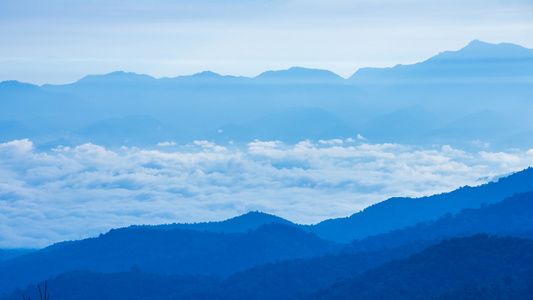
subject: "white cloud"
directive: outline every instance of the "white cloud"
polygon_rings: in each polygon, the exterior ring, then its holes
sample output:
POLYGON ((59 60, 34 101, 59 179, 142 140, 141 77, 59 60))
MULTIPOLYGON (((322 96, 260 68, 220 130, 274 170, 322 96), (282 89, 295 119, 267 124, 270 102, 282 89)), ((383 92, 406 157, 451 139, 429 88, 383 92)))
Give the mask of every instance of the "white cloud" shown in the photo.
POLYGON ((479 154, 482 158, 492 162, 499 163, 501 164, 502 168, 506 168, 510 166, 516 166, 521 164, 522 160, 518 155, 501 152, 493 153, 495 152, 488 152, 483 151, 479 152, 479 154))
POLYGON ((201 147, 206 149, 210 149, 216 152, 222 152, 228 150, 224 147, 215 145, 215 143, 204 140, 200 141, 195 140, 193 143, 194 144, 201 147))
POLYGON ((58 147, 45 152, 36 150, 28 139, 0 144, 0 247, 41 247, 57 241, 94 236, 111 228, 136 224, 153 224, 175 222, 193 222, 224 219, 252 210, 261 210, 301 223, 317 222, 326 218, 347 216, 369 205, 393 196, 420 196, 452 190, 460 186, 480 184, 479 178, 488 178, 526 168, 530 161, 530 152, 494 153, 485 152, 469 153, 446 145, 427 149, 396 144, 346 144, 303 141, 292 146, 278 141, 254 141, 241 148, 235 146, 223 147, 208 141, 197 141, 190 145, 177 145, 164 151, 127 148, 112 150, 93 144, 86 144, 75 147, 58 147))
POLYGON ((339 139, 332 139, 330 140, 321 140, 317 141, 321 144, 332 145, 341 145, 343 144, 343 140, 339 139))
POLYGON ((176 142, 164 141, 166 142, 161 142, 156 145, 162 147, 176 146, 177 144, 176 142))
POLYGON ((22 139, 24 140, 16 140, 9 142, 0 144, 0 153, 4 154, 5 155, 23 155, 33 150, 33 143, 27 139, 22 139))

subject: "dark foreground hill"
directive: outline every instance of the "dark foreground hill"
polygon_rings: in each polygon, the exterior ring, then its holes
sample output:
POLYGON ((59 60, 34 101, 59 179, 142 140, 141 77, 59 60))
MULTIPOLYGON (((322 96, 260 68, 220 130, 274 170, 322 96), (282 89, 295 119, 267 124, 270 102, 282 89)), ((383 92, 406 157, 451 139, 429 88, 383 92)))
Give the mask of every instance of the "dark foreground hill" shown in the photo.
MULTIPOLYGON (((441 239, 459 236, 469 236, 477 233, 486 232, 493 234, 533 237, 533 192, 518 194, 503 201, 476 209, 466 209, 455 216, 448 215, 435 222, 426 222, 407 228, 353 242, 341 253, 302 259, 291 259, 255 266, 227 277, 198 275, 178 276, 165 276, 150 274, 158 271, 139 260, 129 259, 140 263, 134 265, 126 272, 103 274, 86 271, 67 272, 50 281, 51 286, 55 286, 55 293, 66 299, 84 299, 93 287, 107 292, 98 291, 99 299, 208 299, 287 299, 323 288, 336 282, 357 276, 368 270, 388 263, 392 260, 405 258, 436 244, 438 249, 442 248, 441 239), (135 293, 140 287, 144 290, 135 293)), ((524 287, 520 280, 527 280, 522 273, 500 277, 486 278, 475 282, 458 278, 458 282, 446 290, 442 290, 442 297, 466 298, 453 296, 468 293, 476 293, 487 297, 499 291, 506 294, 515 293, 525 293, 524 287), (500 287, 500 282, 508 282, 506 285, 500 287), (519 283, 518 287, 509 283, 519 283)), ((470 242, 458 243, 462 249, 457 250, 455 246, 445 247, 450 253, 443 251, 437 252, 445 258, 434 257, 434 261, 426 262, 436 268, 440 263, 449 264, 445 255, 463 256, 466 247, 475 247, 468 254, 487 240, 495 240, 484 236, 477 236, 470 242)), ((235 263, 245 259, 246 251, 237 251, 234 257, 215 252, 211 253, 204 252, 197 254, 207 262, 213 264, 213 258, 235 263)), ((480 255, 485 251, 508 251, 500 246, 508 241, 524 240, 506 238, 498 242, 488 242, 480 255)), ((479 260, 480 268, 490 268, 492 263, 487 260, 479 260)), ((168 266, 177 270, 185 267, 171 264, 177 259, 171 258, 168 266)), ((131 237, 143 238, 143 235, 131 231, 131 237)), ((15 299, 20 296, 21 291, 16 291, 10 299, 15 299)), ((511 251, 504 255, 519 258, 511 251)), ((298 232, 296 228, 286 227, 288 233, 292 230, 298 232)), ((253 246, 250 250, 265 254, 253 246)), ((285 225, 273 225, 283 229, 285 225)), ((532 246, 527 242, 525 250, 532 246)), ((132 255, 127 251, 123 251, 124 255, 132 255)), ((524 260, 523 264, 528 265, 530 261, 524 260)), ((201 270, 202 263, 195 266, 201 270)), ((176 251, 177 255, 183 255, 181 251, 176 251)), ((143 257, 143 251, 136 254, 143 257)), ((437 282, 433 285, 440 285, 444 283, 437 282)), ((216 251, 222 251, 219 245, 216 251)), ((400 273, 393 276, 405 276, 400 273)), ((31 286, 25 293, 31 292, 31 286)), ((446 269, 442 272, 453 272, 446 269)), ((486 259, 494 259, 492 255, 486 259)), ((437 293, 430 297, 441 295, 437 293)), ((155 244, 154 251, 158 252, 155 244)))
MULTIPOLYGON (((287 261, 258 267, 226 278, 207 276, 166 276, 145 273, 137 269, 126 272, 106 274, 83 271, 65 273, 49 280, 50 291, 55 299, 68 299, 72 300, 92 298, 121 300, 148 299, 286 299, 293 296, 299 299, 531 299, 533 279, 533 241, 507 237, 489 237, 485 235, 477 235, 472 237, 460 238, 444 241, 408 258, 393 261, 371 270, 375 253, 361 253, 357 256, 348 254, 325 256, 319 259, 287 261), (345 269, 346 264, 353 269, 353 274, 345 273, 336 278, 331 276, 336 268, 345 269), (316 268, 303 267, 310 260, 316 268), (324 288, 325 283, 334 283, 324 288)), ((36 286, 30 286, 24 290, 16 290, 8 299, 19 299, 22 293, 33 298, 38 296, 36 286)))
POLYGON ((0 249, 0 261, 4 261, 7 260, 29 253, 36 250, 32 249, 0 249))
MULTIPOLYGON (((332 284, 340 278, 345 278, 360 274, 364 271, 388 262, 393 258, 402 258, 419 251, 425 247, 424 245, 412 245, 412 246, 365 253, 352 253, 330 254, 316 258, 288 260, 262 265, 237 273, 226 278, 218 276, 192 275, 165 275, 151 274, 143 271, 137 266, 126 272, 104 273, 98 273, 90 271, 75 271, 63 273, 48 280, 49 289, 56 299, 83 300, 90 296, 100 299, 126 300, 137 299, 221 299, 244 300, 252 299, 263 300, 274 300, 289 299, 296 296, 303 291, 315 290, 332 284)), ((30 285, 23 291, 17 288, 7 299, 19 299, 22 293, 33 298, 39 298, 36 285, 30 285)))
MULTIPOLYGON (((487 203, 476 209, 464 209, 456 215, 448 214, 435 221, 426 221, 411 227, 354 241, 349 246, 336 244, 303 231, 296 225, 275 216, 254 212, 222 222, 191 224, 175 224, 159 226, 135 226, 111 231, 96 238, 62 243, 0 263, 0 293, 9 293, 16 287, 22 287, 60 274, 81 270, 90 270, 88 277, 105 278, 110 274, 96 274, 92 272, 112 273, 123 272, 116 276, 132 276, 128 271, 133 270, 160 275, 203 275, 195 278, 200 286, 209 286, 219 295, 227 295, 226 299, 280 299, 295 296, 300 292, 323 287, 339 279, 357 275, 367 269, 386 263, 394 258, 401 258, 422 250, 427 246, 439 243, 441 239, 487 232, 494 234, 530 237, 533 229, 533 192, 519 194, 499 202, 506 195, 531 188, 533 170, 531 168, 489 184, 474 188, 466 187, 450 193, 417 199, 397 198, 386 201, 369 210, 375 217, 364 226, 376 226, 389 218, 399 220, 403 217, 407 219, 412 209, 423 207, 444 213, 450 202, 456 207, 478 203, 487 203), (213 286, 209 283, 204 283, 204 279, 215 282, 213 286), (341 249, 347 253, 336 254, 341 249), (182 227, 196 230, 176 229, 182 227), (199 279, 208 275, 216 276, 199 279)), ((354 231, 353 224, 341 222, 328 230, 354 231)), ((203 287, 197 292, 204 296, 210 290, 203 287)), ((68 279, 85 281, 74 276, 64 274, 68 279)))
POLYGON ((533 241, 508 237, 502 238, 483 235, 477 235, 469 238, 458 238, 444 241, 406 259, 398 260, 368 271, 362 275, 354 278, 340 281, 333 285, 310 295, 301 297, 301 299, 356 299, 360 300, 381 299, 430 299, 434 298, 449 299, 454 296, 458 299, 533 299, 533 241))
POLYGON ((279 260, 320 256, 340 249, 339 245, 318 238, 295 227, 278 224, 260 226, 257 230, 244 233, 232 233, 228 234, 185 230, 159 230, 147 228, 128 228, 113 230, 96 238, 56 244, 47 248, 0 263, 0 293, 10 292, 16 287, 20 287, 64 272, 76 270, 91 270, 97 272, 114 272, 127 271, 134 267, 150 273, 167 274, 200 274, 224 276, 262 264, 279 260))
POLYGON ((468 236, 479 233, 485 233, 505 236, 528 237, 533 230, 533 192, 527 192, 529 193, 517 194, 500 202, 487 205, 477 209, 465 209, 456 215, 448 214, 435 221, 422 222, 404 229, 368 237, 364 239, 352 241, 350 251, 369 251, 378 250, 384 248, 392 248, 416 242, 425 241, 433 241, 436 243, 443 239, 462 236, 468 236))
POLYGON ((259 297, 255 292, 265 295, 263 299, 283 299, 295 295, 300 291, 310 290, 319 288, 339 278, 345 278, 356 275, 368 269, 388 262, 392 259, 404 258, 410 255, 421 251, 427 247, 440 243, 444 238, 466 237, 481 233, 486 233, 504 236, 511 235, 516 237, 533 238, 533 191, 522 194, 518 194, 499 202, 476 209, 466 209, 454 216, 448 215, 434 222, 424 222, 411 227, 376 236, 372 236, 362 240, 353 241, 350 248, 345 249, 345 253, 330 255, 318 258, 288 261, 256 267, 246 271, 230 276, 227 281, 226 293, 232 296, 227 299, 249 299, 259 297), (242 286, 255 288, 240 290, 238 294, 235 289, 242 286), (241 298, 237 298, 235 294, 245 295, 241 298))
MULTIPOLYGON (((328 286, 339 280, 357 276, 366 270, 386 264, 393 259, 401 259, 438 243, 444 238, 470 235, 483 232, 494 234, 533 237, 533 192, 528 192, 476 209, 466 209, 454 216, 448 215, 434 222, 426 222, 410 227, 352 242, 351 246, 342 248, 347 252, 322 255, 328 251, 335 251, 340 247, 304 233, 292 225, 275 224, 261 227, 253 232, 228 234, 174 229, 166 230, 138 227, 115 230, 98 238, 61 244, 6 262, 2 266, 3 281, 19 287, 59 274, 50 284, 56 288, 54 292, 66 299, 84 299, 93 287, 99 289, 98 299, 287 299, 328 286), (168 274, 205 274, 175 276, 168 274), (94 271, 114 273, 101 274, 94 271), (82 272, 73 270, 94 270, 82 272), (135 292, 140 287, 143 291, 135 292)), ((441 292, 443 296, 472 292, 473 284, 478 284, 474 293, 493 294, 492 281, 471 282, 466 279, 441 292)), ((233 220, 231 224, 251 224, 247 219, 257 214, 272 221, 272 215, 252 213, 233 220)), ((523 292, 523 285, 499 287, 506 293, 523 292)), ((480 267, 489 267, 490 261, 480 261, 480 267)), ((439 263, 448 264, 447 260, 432 262, 435 268, 439 263)), ((450 255, 459 255, 453 246, 450 255)), ((513 273, 511 277, 523 277, 513 273)), ((502 280, 510 281, 505 275, 502 280)), ((499 278, 493 278, 497 284, 499 278)))

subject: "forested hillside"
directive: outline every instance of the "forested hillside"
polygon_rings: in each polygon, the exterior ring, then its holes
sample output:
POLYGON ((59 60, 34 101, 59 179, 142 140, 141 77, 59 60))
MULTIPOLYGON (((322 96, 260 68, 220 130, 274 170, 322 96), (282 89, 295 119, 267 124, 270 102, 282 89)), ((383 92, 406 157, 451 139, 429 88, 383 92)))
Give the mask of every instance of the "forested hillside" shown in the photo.
POLYGON ((407 226, 413 226, 420 222, 435 220, 448 213, 455 214, 466 208, 478 208, 483 204, 488 204, 497 202, 516 193, 528 192, 533 190, 533 168, 529 168, 500 179, 496 182, 492 182, 476 187, 465 186, 451 192, 419 198, 392 198, 368 207, 362 211, 354 214, 347 218, 329 219, 312 226, 308 230, 323 238, 345 243, 355 239, 361 239, 365 237, 403 228, 407 226))
MULTIPOLYGON (((82 271, 64 273, 48 281, 49 290, 55 299, 85 299, 89 296, 101 299, 157 299, 161 300, 194 299, 364 299, 468 299, 531 299, 533 271, 533 241, 524 239, 480 235, 446 240, 408 258, 398 259, 387 263, 381 259, 394 253, 385 251, 372 253, 328 255, 318 259, 285 261, 258 267, 226 278, 207 276, 168 276, 145 273, 136 266, 127 272, 105 274, 82 271)), ((19 299, 22 292, 32 298, 38 296, 36 286, 29 286, 26 290, 15 290, 8 299, 19 299)))
POLYGON ((479 299, 486 296, 486 299, 530 299, 533 291, 533 241, 507 237, 490 237, 486 235, 476 235, 472 237, 446 240, 406 259, 398 260, 368 271, 362 275, 349 279, 340 281, 329 287, 307 296, 303 296, 299 299, 429 299, 436 297, 443 299, 458 295, 458 299, 479 299))
POLYGON ((0 293, 8 293, 15 287, 20 287, 65 272, 77 270, 91 270, 97 272, 114 272, 127 271, 136 266, 149 273, 166 274, 186 274, 229 275, 257 265, 284 259, 315 257, 340 250, 340 245, 320 239, 295 227, 278 224, 270 224, 246 233, 233 233, 227 234, 175 229, 171 230, 161 230, 145 228, 128 228, 113 230, 96 238, 60 243, 35 252, 0 263, 0 293))

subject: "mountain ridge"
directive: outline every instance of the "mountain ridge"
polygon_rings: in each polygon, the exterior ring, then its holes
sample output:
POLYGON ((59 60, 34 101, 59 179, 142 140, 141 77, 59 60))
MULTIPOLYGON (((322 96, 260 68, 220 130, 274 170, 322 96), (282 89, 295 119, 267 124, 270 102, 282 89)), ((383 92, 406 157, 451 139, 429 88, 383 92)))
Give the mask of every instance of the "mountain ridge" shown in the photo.
MULTIPOLYGON (((533 167, 500 179, 494 183, 472 188, 462 188, 457 191, 467 190, 467 197, 472 195, 472 189, 485 188, 481 196, 492 195, 498 198, 512 190, 519 191, 527 187, 531 192, 514 196, 476 209, 465 209, 455 216, 445 215, 440 220, 420 223, 415 226, 358 241, 353 241, 349 247, 326 241, 301 230, 310 228, 295 224, 276 216, 255 211, 220 222, 190 224, 183 229, 175 228, 181 224, 153 226, 133 226, 112 230, 95 238, 58 243, 44 249, 0 263, 0 292, 8 292, 14 287, 78 269, 90 269, 96 272, 124 272, 135 269, 161 274, 216 274, 225 276, 233 274, 231 281, 233 285, 228 292, 238 295, 241 282, 257 283, 253 281, 266 271, 270 274, 285 274, 293 259, 306 258, 318 258, 305 261, 297 261, 296 266, 302 270, 314 270, 318 267, 327 269, 333 272, 324 283, 330 282, 337 275, 348 276, 351 271, 347 269, 338 272, 328 269, 328 263, 343 265, 342 259, 353 259, 352 253, 367 253, 374 263, 386 263, 390 259, 412 254, 430 245, 439 243, 441 239, 484 232, 495 234, 509 234, 520 237, 532 235, 531 212, 533 193, 531 183, 533 167), (278 260, 286 260, 277 267, 270 264, 278 260), (221 233, 225 230, 239 233, 221 233), (504 192, 496 192, 503 187, 504 192), (250 279, 242 278, 250 274, 250 279), (213 259, 222 263, 217 265, 213 259)), ((353 265, 347 264, 360 271, 376 265, 356 261, 353 265)), ((298 286, 310 286, 291 281, 292 288, 286 290, 293 294, 298 286)), ((392 213, 399 213, 402 202, 394 202, 392 213)), ((381 223, 383 219, 374 219, 370 226, 381 223)), ((348 228, 329 228, 334 231, 348 228)), ((392 209, 377 205, 379 209, 392 209)), ((309 280, 314 276, 305 276, 309 280)))
POLYGON ((155 229, 167 230, 178 229, 184 229, 200 231, 205 231, 229 233, 246 232, 250 230, 255 230, 263 225, 274 224, 272 223, 296 226, 298 225, 290 221, 274 215, 257 211, 252 211, 221 221, 217 221, 193 223, 177 223, 157 225, 135 225, 131 227, 147 227, 155 229))
MULTIPOLYGON (((251 83, 254 80, 263 80, 267 83, 317 83, 323 82, 336 83, 349 83, 359 71, 363 72, 383 72, 392 70, 396 68, 402 68, 421 64, 431 62, 447 60, 478 59, 478 60, 503 58, 510 57, 509 53, 517 59, 533 60, 533 50, 513 43, 489 43, 474 39, 459 50, 447 50, 436 54, 425 60, 411 64, 398 64, 392 67, 386 67, 382 68, 370 67, 361 68, 353 73, 352 75, 345 78, 329 70, 294 66, 287 69, 267 70, 255 76, 222 75, 213 71, 207 70, 188 75, 182 75, 174 77, 163 77, 157 78, 147 74, 141 73, 122 71, 115 71, 104 74, 91 74, 71 83, 65 84, 44 84, 40 86, 50 86, 67 85, 77 83, 96 83, 105 78, 112 81, 121 80, 138 81, 141 79, 154 82, 163 80, 198 79, 244 79, 251 83), (282 80, 290 80, 287 82, 282 80)), ((22 82, 15 80, 0 81, 0 87, 3 83, 12 82, 22 82)), ((31 85, 38 86, 30 83, 26 83, 31 85)))
POLYGON ((355 239, 360 239, 368 236, 414 225, 419 222, 437 219, 447 213, 454 214, 465 208, 477 208, 484 203, 488 204, 498 202, 516 193, 533 191, 533 168, 530 167, 494 182, 490 182, 477 187, 466 186, 450 192, 418 198, 394 197, 372 205, 359 212, 348 217, 342 218, 325 220, 314 225, 309 226, 306 230, 313 232, 320 237, 338 242, 345 243, 355 239))
POLYGON ((390 83, 397 84, 434 83, 449 84, 459 80, 463 82, 473 77, 477 83, 482 77, 486 80, 500 80, 505 76, 526 76, 529 81, 533 80, 533 72, 530 67, 533 63, 533 50, 518 45, 507 43, 493 44, 474 40, 462 48, 455 51, 444 51, 423 61, 406 65, 400 64, 387 68, 362 68, 358 70, 351 76, 347 80, 355 84, 367 83, 378 84, 390 83), (510 63, 517 69, 509 72, 510 63))
MULTIPOLYGON (((503 292, 512 294, 519 291, 522 296, 513 299, 522 299, 531 289, 531 277, 533 273, 530 267, 533 262, 533 240, 505 237, 489 236, 482 233, 471 237, 455 238, 441 242, 407 258, 393 261, 382 266, 370 270, 359 276, 339 281, 328 287, 297 299, 433 299, 448 292, 461 288, 464 284, 480 284, 496 287, 501 282, 506 282, 503 286, 490 292, 495 297, 490 299, 509 299, 503 292), (512 284, 517 284, 516 289, 512 284)), ((456 299, 488 299, 483 297, 474 297, 472 291, 456 299)))
POLYGON ((406 227, 415 225, 421 222, 432 222, 448 214, 457 214, 466 209, 477 209, 482 206, 501 202, 517 193, 525 193, 533 191, 533 167, 520 171, 496 177, 494 180, 478 186, 465 186, 449 192, 416 198, 400 197, 395 197, 387 199, 370 206, 363 210, 346 217, 327 219, 312 225, 301 225, 271 214, 257 211, 252 211, 221 221, 194 223, 178 223, 158 225, 136 225, 132 227, 146 227, 165 230, 176 229, 216 232, 245 232, 256 229, 263 225, 272 224, 282 224, 296 227, 321 238, 339 243, 345 243, 396 230, 402 230, 406 227), (409 213, 415 215, 410 218, 403 216, 409 213), (422 211, 416 214, 416 210, 422 211), (399 213, 405 210, 405 214, 399 213), (386 224, 387 220, 390 224, 386 224))
POLYGON ((254 77, 223 76, 209 70, 191 75, 157 79, 149 75, 120 71, 102 75, 89 75, 73 83, 62 85, 46 85, 39 86, 10 82, 0 83, 0 101, 6 105, 0 115, 0 121, 16 121, 37 133, 31 136, 24 130, 0 135, 0 140, 32 138, 36 145, 59 143, 70 147, 83 140, 121 141, 128 140, 128 146, 153 146, 157 143, 141 134, 114 137, 112 127, 85 135, 78 130, 106 120, 144 114, 170 126, 161 130, 152 129, 147 133, 154 137, 172 137, 177 143, 188 143, 200 138, 222 143, 247 142, 280 134, 279 124, 285 124, 296 130, 281 130, 283 143, 310 139, 333 139, 353 137, 360 133, 371 143, 390 142, 404 144, 435 145, 439 144, 462 148, 475 148, 471 142, 477 140, 499 149, 530 147, 533 137, 527 133, 533 131, 528 112, 532 109, 533 50, 510 44, 492 44, 475 41, 459 50, 444 52, 422 62, 410 65, 400 65, 390 68, 360 69, 347 80, 328 70, 297 67, 281 70, 264 72, 254 77), (419 107, 440 122, 425 127, 425 118, 411 119, 405 110, 411 107, 419 107), (480 123, 459 129, 452 127, 458 119, 472 116, 481 111, 480 123), (506 56, 502 59, 444 59, 468 54, 506 56), (301 110, 303 116, 308 109, 322 110, 323 114, 314 114, 295 123, 292 111, 301 110), (515 124, 505 124, 498 132, 494 132, 495 123, 501 124, 505 118, 515 119, 515 124), (499 112, 497 118, 481 113, 488 110, 499 112), (330 127, 323 130, 301 130, 314 126, 330 127), (389 126, 379 120, 397 117, 389 126), (222 134, 217 131, 227 125, 229 129, 222 134), (50 124, 54 124, 56 129, 42 130, 50 124), (390 134, 389 127, 399 134, 390 134), (268 119, 273 116, 282 120, 268 119))
POLYGON ((260 264, 286 259, 312 257, 340 250, 341 246, 332 242, 321 239, 298 228, 278 223, 260 226, 255 230, 244 233, 226 233, 177 229, 167 230, 160 230, 147 227, 130 227, 111 230, 97 237, 76 241, 60 242, 49 247, 4 261, 0 261, 0 294, 8 292, 15 287, 22 287, 35 281, 72 270, 89 270, 106 273, 127 271, 133 266, 137 265, 147 272, 161 274, 196 274, 226 276, 260 264))

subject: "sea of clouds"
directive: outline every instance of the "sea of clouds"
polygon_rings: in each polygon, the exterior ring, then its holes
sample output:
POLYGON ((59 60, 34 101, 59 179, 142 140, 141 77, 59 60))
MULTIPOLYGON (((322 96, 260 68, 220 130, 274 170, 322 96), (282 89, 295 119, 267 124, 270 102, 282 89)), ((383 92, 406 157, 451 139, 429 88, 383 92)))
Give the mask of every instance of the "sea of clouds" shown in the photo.
POLYGON ((137 224, 152 224, 222 220, 250 211, 257 210, 277 215, 298 223, 315 223, 328 218, 347 216, 375 203, 393 196, 407 196, 414 197, 449 191, 465 185, 480 185, 501 175, 523 169, 531 165, 533 151, 510 150, 506 152, 466 152, 447 145, 428 148, 395 144, 370 144, 360 139, 305 141, 292 145, 276 141, 254 141, 244 145, 217 145, 209 141, 198 141, 185 145, 165 141, 150 149, 129 148, 109 149, 95 144, 85 144, 74 147, 59 146, 48 150, 38 150, 29 139, 0 143, 0 248, 43 247, 55 242, 94 236, 113 228, 137 224))

